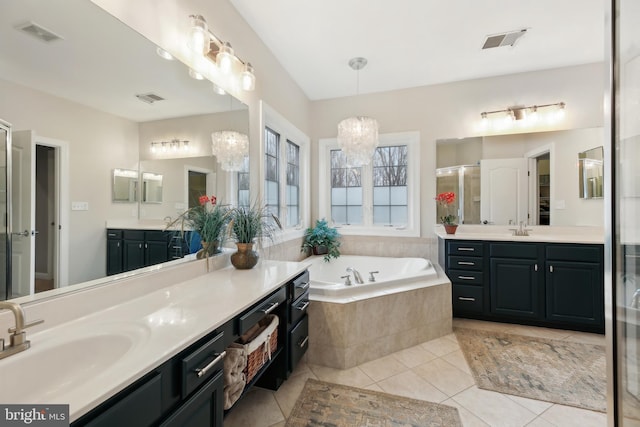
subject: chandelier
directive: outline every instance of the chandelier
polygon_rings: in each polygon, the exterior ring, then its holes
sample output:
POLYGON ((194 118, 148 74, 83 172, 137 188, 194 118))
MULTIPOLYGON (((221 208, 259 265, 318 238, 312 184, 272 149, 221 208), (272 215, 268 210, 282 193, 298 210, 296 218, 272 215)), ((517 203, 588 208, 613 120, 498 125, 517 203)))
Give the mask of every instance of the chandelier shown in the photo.
POLYGON ((247 135, 236 131, 218 131, 211 134, 212 140, 212 153, 215 155, 223 170, 230 171, 240 171, 244 163, 244 158, 248 155, 249 141, 247 135))
MULTIPOLYGON (((347 164, 353 167, 359 167, 369 164, 378 145, 378 122, 374 118, 362 116, 355 116, 342 120, 338 125, 338 134, 337 139, 339 146, 345 155, 347 164)), ((359 89, 359 72, 367 63, 367 59, 360 57, 349 60, 349 66, 357 72, 357 84, 356 95, 358 95, 359 89)))

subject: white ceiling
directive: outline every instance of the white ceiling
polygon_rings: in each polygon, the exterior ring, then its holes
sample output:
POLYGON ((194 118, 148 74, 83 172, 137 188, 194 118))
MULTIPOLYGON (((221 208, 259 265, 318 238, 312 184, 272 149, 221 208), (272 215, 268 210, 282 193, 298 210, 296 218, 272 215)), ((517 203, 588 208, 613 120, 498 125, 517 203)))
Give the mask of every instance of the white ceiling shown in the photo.
POLYGON ((604 61, 604 0, 395 0, 273 0, 267 1, 245 0, 230 0, 309 98, 313 100, 355 95, 357 74, 348 65, 349 58, 360 56, 367 58, 369 63, 360 73, 359 93, 368 93, 596 62, 604 61), (512 46, 481 51, 486 35, 528 28, 528 33, 512 46))

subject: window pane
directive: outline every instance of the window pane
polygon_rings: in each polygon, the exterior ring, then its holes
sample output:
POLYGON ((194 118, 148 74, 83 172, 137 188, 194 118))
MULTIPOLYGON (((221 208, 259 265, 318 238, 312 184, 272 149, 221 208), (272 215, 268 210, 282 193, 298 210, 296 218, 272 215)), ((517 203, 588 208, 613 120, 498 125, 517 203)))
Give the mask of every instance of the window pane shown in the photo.
POLYGON ((332 169, 331 173, 332 179, 332 188, 346 187, 347 184, 346 179, 346 175, 347 171, 344 169, 332 169))
POLYGON ((408 205, 408 201, 407 186, 399 186, 397 187, 390 187, 390 205, 408 205))
POLYGON ((345 188, 333 188, 331 192, 331 199, 332 205, 337 206, 342 205, 346 205, 347 201, 347 189, 345 188))
POLYGON ((354 187, 360 187, 362 184, 361 168, 350 168, 346 170, 346 176, 347 186, 354 187))
POLYGON ((347 209, 347 223, 350 224, 362 224, 362 206, 349 206, 347 209))
POLYGON ((266 184, 265 188, 266 192, 266 203, 269 205, 277 205, 278 203, 278 184, 277 182, 267 181, 266 184))
POLYGON ((285 224, 289 227, 292 227, 298 225, 299 221, 298 209, 297 206, 289 207, 287 219, 287 224, 285 224))
POLYGON ((390 211, 391 218, 390 222, 394 225, 403 225, 407 223, 407 211, 408 211, 406 206, 391 206, 390 211))
POLYGON ((238 205, 241 207, 248 207, 249 205, 249 191, 247 190, 239 190, 238 193, 238 205))
POLYGON ((374 206, 379 205, 390 205, 390 195, 389 193, 390 187, 374 187, 373 192, 373 202, 374 206))
POLYGON ((346 194, 347 200, 349 205, 362 205, 362 197, 363 191, 362 187, 351 187, 346 189, 346 194))
POLYGON ((342 224, 346 224, 346 207, 342 206, 332 206, 332 219, 335 223, 342 224))
POLYGON ((374 224, 379 225, 386 225, 390 223, 390 215, 389 208, 386 206, 381 207, 377 206, 374 206, 373 213, 374 215, 373 220, 374 224))

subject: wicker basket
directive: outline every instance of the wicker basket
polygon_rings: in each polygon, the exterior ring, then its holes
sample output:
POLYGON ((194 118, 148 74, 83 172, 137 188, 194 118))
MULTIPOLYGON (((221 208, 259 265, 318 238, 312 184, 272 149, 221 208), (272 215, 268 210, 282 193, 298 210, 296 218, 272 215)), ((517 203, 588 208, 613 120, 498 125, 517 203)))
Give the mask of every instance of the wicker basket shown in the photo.
POLYGON ((262 367, 270 360, 273 353, 277 350, 278 344, 278 332, 279 318, 275 315, 266 315, 258 324, 260 329, 258 334, 245 344, 240 344, 244 347, 247 358, 247 365, 244 371, 246 376, 246 382, 249 383, 262 367))

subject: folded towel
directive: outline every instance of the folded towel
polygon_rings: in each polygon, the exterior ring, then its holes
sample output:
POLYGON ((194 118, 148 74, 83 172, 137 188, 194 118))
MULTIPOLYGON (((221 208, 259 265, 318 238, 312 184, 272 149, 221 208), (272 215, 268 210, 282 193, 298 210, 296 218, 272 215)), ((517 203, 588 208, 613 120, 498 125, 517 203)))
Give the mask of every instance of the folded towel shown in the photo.
POLYGON ((230 409, 237 400, 238 400, 242 393, 246 384, 243 374, 243 379, 235 383, 224 387, 224 410, 230 409))
POLYGON ((226 356, 224 360, 224 385, 233 384, 239 381, 241 376, 244 377, 243 370, 245 369, 247 362, 247 356, 244 347, 241 345, 233 343, 226 350, 226 356))

